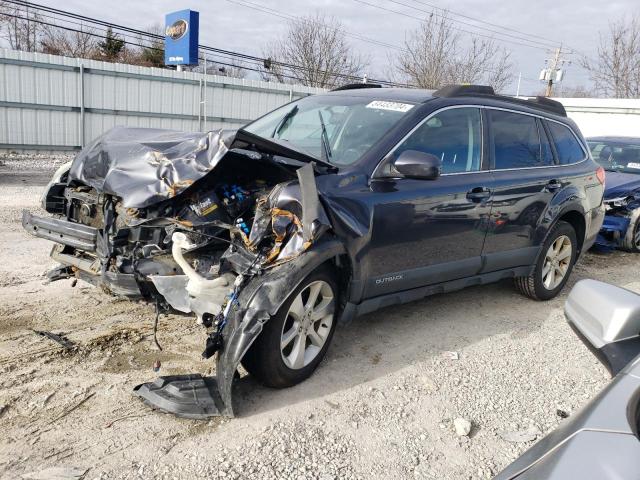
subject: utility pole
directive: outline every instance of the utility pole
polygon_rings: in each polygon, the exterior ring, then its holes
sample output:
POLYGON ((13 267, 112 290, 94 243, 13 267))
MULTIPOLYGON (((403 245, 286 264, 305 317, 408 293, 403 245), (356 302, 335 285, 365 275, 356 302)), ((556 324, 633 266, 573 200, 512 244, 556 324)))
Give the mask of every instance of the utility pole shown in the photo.
POLYGON ((561 46, 555 50, 553 58, 544 62, 550 66, 544 68, 540 73, 540 80, 546 82, 546 89, 545 96, 548 97, 552 96, 554 81, 559 82, 563 80, 564 72, 561 68, 561 66, 568 62, 562 58, 562 44, 561 46))

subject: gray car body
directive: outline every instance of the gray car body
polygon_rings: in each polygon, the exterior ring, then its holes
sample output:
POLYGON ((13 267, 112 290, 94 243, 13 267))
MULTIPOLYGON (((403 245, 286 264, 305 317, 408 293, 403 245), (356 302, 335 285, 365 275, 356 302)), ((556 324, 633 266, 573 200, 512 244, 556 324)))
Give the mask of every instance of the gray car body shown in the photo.
MULTIPOLYGON (((545 479, 549 480, 572 479, 591 480, 640 478, 640 441, 638 435, 638 426, 640 410, 640 355, 638 355, 616 375, 612 382, 584 407, 557 429, 542 439, 496 476, 496 480, 516 479, 521 480, 545 479)), ((570 324, 587 345, 597 353, 608 346, 636 340, 640 329, 640 296, 627 290, 591 280, 583 280, 575 286, 567 301, 565 313, 570 324)))

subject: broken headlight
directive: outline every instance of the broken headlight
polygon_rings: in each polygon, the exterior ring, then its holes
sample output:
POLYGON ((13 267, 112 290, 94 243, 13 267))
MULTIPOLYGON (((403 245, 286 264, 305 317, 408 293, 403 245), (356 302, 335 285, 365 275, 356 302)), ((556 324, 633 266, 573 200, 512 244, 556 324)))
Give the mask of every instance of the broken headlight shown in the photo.
POLYGON ((41 199, 41 204, 43 209, 47 210, 47 197, 52 186, 56 184, 61 183, 62 177, 67 174, 71 167, 72 161, 65 163, 58 168, 49 182, 45 187, 42 194, 41 199))
POLYGON ((613 210, 611 209, 625 207, 636 198, 632 196, 626 196, 624 197, 619 197, 611 199, 605 199, 604 202, 606 211, 613 210))

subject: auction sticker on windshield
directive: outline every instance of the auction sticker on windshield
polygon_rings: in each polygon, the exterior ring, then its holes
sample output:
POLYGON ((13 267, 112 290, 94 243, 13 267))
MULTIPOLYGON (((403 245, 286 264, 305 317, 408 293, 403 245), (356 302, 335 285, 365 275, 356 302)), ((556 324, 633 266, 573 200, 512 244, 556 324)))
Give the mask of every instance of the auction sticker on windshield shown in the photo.
POLYGON ((410 104, 388 101, 371 101, 366 107, 366 108, 386 110, 401 112, 406 112, 410 110, 414 105, 410 104))

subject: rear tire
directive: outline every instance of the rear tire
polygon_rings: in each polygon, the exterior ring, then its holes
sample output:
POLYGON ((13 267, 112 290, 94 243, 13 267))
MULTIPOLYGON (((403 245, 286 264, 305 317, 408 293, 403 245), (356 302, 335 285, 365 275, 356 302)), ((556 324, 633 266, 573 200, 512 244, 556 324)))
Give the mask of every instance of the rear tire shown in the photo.
POLYGON ((515 286, 523 295, 536 300, 548 300, 554 298, 562 289, 568 280, 577 257, 577 240, 575 231, 569 223, 560 220, 550 231, 542 247, 533 271, 530 275, 515 278, 515 286))
POLYGON ((625 236, 622 240, 621 245, 621 249, 628 252, 636 253, 640 252, 640 207, 631 212, 630 219, 630 223, 625 234, 625 236))
POLYGON ((276 388, 284 388, 293 386, 307 379, 312 374, 324 357, 331 341, 337 322, 337 282, 331 269, 322 267, 306 277, 287 299, 275 315, 264 325, 263 330, 241 361, 245 369, 265 386, 276 388))

